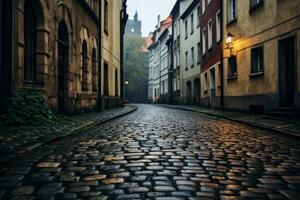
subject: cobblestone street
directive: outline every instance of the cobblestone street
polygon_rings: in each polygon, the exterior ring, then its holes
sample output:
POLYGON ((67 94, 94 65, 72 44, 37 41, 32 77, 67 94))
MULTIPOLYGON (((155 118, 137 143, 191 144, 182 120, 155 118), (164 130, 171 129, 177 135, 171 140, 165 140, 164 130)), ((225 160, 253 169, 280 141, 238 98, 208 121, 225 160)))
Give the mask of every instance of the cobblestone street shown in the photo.
POLYGON ((236 123, 190 112, 150 105, 137 105, 138 110, 124 117, 97 126, 93 129, 74 134, 60 141, 55 141, 32 152, 22 155, 17 159, 1 164, 0 191, 0 199, 30 200, 35 199, 87 199, 91 200, 108 199, 155 199, 159 200, 194 199, 300 199, 300 142, 294 139, 282 136, 236 123))

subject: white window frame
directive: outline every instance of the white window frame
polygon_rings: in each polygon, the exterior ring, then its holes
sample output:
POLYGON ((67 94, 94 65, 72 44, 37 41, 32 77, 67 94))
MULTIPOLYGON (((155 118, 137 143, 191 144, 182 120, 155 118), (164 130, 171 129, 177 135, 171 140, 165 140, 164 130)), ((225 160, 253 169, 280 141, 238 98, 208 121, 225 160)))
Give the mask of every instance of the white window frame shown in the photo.
POLYGON ((220 10, 219 10, 216 15, 216 42, 219 42, 221 39, 221 23, 222 25, 221 20, 221 14, 220 10))
POLYGON ((205 54, 207 49, 206 48, 206 30, 207 29, 203 28, 202 33, 202 54, 204 55, 205 54))
POLYGON ((185 70, 189 69, 188 68, 188 51, 186 51, 185 54, 185 63, 186 67, 185 70))
POLYGON ((236 19, 237 19, 237 0, 229 0, 228 9, 228 22, 230 22, 236 19))
POLYGON ((212 20, 211 18, 208 22, 208 26, 207 29, 208 29, 207 33, 208 43, 208 49, 211 49, 212 47, 213 42, 212 35, 212 20))
POLYGON ((203 0, 201 1, 202 5, 202 16, 205 12, 206 8, 206 2, 205 1, 207 0, 203 0))

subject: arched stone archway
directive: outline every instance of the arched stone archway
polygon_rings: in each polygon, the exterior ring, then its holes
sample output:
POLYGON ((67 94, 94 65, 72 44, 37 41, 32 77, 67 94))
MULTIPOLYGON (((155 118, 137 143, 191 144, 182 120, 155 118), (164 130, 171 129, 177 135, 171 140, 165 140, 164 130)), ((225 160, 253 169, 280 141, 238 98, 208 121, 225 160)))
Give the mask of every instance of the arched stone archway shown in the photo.
POLYGON ((62 20, 59 25, 58 32, 58 107, 59 113, 65 113, 67 109, 68 101, 68 80, 69 50, 69 42, 68 31, 66 23, 62 20))
POLYGON ((74 80, 74 73, 72 67, 72 54, 73 50, 72 46, 73 42, 73 27, 71 17, 69 10, 66 5, 61 2, 57 6, 55 14, 55 20, 56 34, 55 39, 56 43, 55 54, 55 65, 57 66, 55 71, 57 79, 57 110, 61 113, 68 113, 72 111, 71 104, 72 104, 71 99, 76 97, 76 83, 74 80))

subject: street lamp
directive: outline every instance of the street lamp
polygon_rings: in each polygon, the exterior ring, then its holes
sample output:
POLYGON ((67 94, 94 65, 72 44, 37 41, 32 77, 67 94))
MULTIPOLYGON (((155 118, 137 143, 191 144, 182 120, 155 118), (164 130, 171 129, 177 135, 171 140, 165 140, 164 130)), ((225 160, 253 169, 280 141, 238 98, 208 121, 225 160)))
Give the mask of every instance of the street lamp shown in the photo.
POLYGON ((124 95, 124 99, 126 99, 126 97, 128 94, 127 95, 128 89, 128 85, 129 83, 126 79, 125 84, 124 95))
POLYGON ((125 85, 128 85, 130 83, 127 81, 125 81, 125 85))
POLYGON ((225 42, 227 47, 230 51, 230 55, 233 55, 233 47, 234 49, 233 45, 234 39, 234 35, 232 33, 228 32, 227 37, 226 35, 225 42))

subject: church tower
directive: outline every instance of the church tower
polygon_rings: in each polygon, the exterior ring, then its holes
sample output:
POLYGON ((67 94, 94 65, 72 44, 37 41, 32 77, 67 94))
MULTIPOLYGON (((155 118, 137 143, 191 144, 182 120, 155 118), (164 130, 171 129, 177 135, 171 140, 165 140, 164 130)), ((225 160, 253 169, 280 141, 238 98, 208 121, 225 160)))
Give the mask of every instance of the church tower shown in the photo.
POLYGON ((133 19, 129 19, 127 22, 127 23, 125 31, 125 36, 130 37, 142 37, 141 26, 141 22, 138 18, 138 12, 136 11, 133 19))

